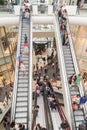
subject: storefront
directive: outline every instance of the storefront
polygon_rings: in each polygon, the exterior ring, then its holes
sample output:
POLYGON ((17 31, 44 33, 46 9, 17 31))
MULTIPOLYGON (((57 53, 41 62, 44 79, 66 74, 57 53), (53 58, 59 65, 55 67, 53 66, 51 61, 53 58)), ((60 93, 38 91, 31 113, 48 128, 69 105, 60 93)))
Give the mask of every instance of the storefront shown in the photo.
POLYGON ((14 79, 14 74, 15 66, 16 56, 17 40, 17 34, 18 36, 17 32, 12 32, 12 28, 15 28, 13 27, 0 27, 0 36, 1 34, 0 41, 0 84, 3 85, 3 79, 6 79, 6 84, 8 84, 11 80, 13 83, 14 79))

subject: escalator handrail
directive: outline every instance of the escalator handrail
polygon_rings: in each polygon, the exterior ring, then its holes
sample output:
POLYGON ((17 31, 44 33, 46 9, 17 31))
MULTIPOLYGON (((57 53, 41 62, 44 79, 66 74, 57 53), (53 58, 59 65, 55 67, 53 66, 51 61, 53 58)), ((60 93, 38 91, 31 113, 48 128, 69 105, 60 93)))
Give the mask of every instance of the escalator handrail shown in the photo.
POLYGON ((32 51, 33 53, 32 49, 33 47, 32 42, 33 44, 32 39, 32 17, 30 13, 29 20, 29 26, 30 24, 29 32, 30 30, 29 35, 29 42, 30 40, 29 45, 30 43, 29 50, 30 55, 29 58, 29 104, 28 102, 29 106, 29 118, 28 116, 29 120, 29 126, 28 126, 30 130, 33 128, 31 128, 32 126, 32 67, 33 69, 32 64, 32 51))
MULTIPOLYGON (((36 123, 36 113, 33 108, 33 113, 32 111, 33 114, 32 121, 32 125, 31 128, 32 126, 31 130, 33 130, 36 123)), ((34 93, 34 109, 36 107, 37 103, 37 99, 36 90, 34 93)))
POLYGON ((59 45, 58 47, 58 43, 57 45, 57 51, 58 49, 57 54, 59 50, 59 53, 62 55, 60 56, 61 55, 57 55, 61 57, 58 58, 60 59, 59 62, 61 63, 59 63, 61 67, 60 69, 61 73, 60 73, 62 78, 62 82, 65 87, 64 87, 66 94, 67 102, 68 106, 66 107, 68 107, 68 111, 70 111, 69 114, 70 112, 69 118, 70 116, 71 121, 70 119, 71 125, 69 126, 74 128, 70 128, 74 130, 75 126, 73 116, 72 106, 71 108, 72 104, 71 106, 71 100, 69 92, 68 80, 67 79, 66 69, 64 68, 66 68, 65 65, 63 54, 62 43, 61 39, 59 25, 58 18, 59 17, 55 16, 55 21, 56 19, 55 23, 57 24, 56 30, 57 36, 55 37, 59 38, 58 41, 60 41, 59 45), (59 49, 58 48, 59 47, 59 49))
MULTIPOLYGON (((14 107, 16 104, 16 97, 17 91, 18 77, 18 71, 19 69, 18 64, 18 60, 16 60, 15 71, 14 84, 13 94, 12 99, 11 113, 11 121, 13 121, 15 117, 15 107, 14 107)), ((22 24, 21 21, 21 17, 20 15, 19 22, 19 26, 18 37, 17 50, 17 57, 19 53, 20 55, 20 49, 21 37, 21 33, 22 29, 21 31, 22 24)))
MULTIPOLYGON (((57 107, 60 115, 63 122, 67 122, 68 123, 67 119, 60 105, 58 101, 58 98, 57 100, 57 107)), ((69 125, 67 129, 66 127, 66 130, 70 130, 70 126, 69 125)))
MULTIPOLYGON (((68 123, 67 119, 62 108, 59 103, 58 98, 55 96, 56 97, 57 107, 61 118, 63 122, 67 122, 68 123)), ((70 130, 70 126, 69 125, 67 129, 66 127, 66 130, 70 130)), ((53 90, 54 92, 54 89, 53 90)))
MULTIPOLYGON (((29 88, 30 86, 30 80, 28 78, 28 100, 26 101, 28 101, 27 105, 28 103, 27 114, 27 129, 28 129, 32 126, 28 126, 30 125, 29 120, 29 113, 30 115, 29 111, 30 103, 29 99, 30 97, 29 98, 30 92, 29 88)), ((28 23, 29 25, 28 30, 29 28, 29 33, 28 36, 29 38, 28 45, 29 43, 28 47, 28 51, 29 55, 28 53, 29 58, 28 56, 28 61, 30 61, 30 22, 28 23)), ((29 65, 28 68, 28 77, 32 76, 30 74, 30 62, 27 64, 29 65)), ((30 19, 29 18, 29 20, 30 20, 30 19)))
POLYGON ((53 124, 51 114, 49 105, 47 96, 45 92, 46 92, 46 86, 44 89, 44 102, 45 114, 46 116, 44 117, 47 117, 46 122, 47 122, 46 127, 47 125, 47 129, 53 130, 53 124))

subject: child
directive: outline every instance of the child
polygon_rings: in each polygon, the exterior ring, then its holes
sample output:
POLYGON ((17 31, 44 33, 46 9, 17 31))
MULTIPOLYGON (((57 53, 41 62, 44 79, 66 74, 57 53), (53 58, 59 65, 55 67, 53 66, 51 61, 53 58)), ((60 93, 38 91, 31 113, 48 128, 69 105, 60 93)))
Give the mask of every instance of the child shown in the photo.
POLYGON ((22 53, 20 51, 20 53, 17 58, 18 58, 19 66, 20 69, 20 65, 22 61, 22 53))
POLYGON ((22 63, 21 61, 20 68, 23 73, 23 76, 26 75, 26 69, 24 63, 23 65, 23 61, 22 63))
POLYGON ((24 42, 24 54, 28 55, 28 43, 26 42, 24 42))

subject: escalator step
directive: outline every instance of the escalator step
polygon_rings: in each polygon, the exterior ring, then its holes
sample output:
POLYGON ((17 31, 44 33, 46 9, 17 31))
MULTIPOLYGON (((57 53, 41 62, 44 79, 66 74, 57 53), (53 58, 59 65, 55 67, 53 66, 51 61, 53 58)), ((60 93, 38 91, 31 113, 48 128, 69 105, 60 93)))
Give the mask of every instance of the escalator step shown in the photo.
POLYGON ((67 46, 63 46, 63 49, 67 49, 69 47, 67 46))
POLYGON ((16 106, 18 107, 27 106, 28 104, 28 102, 17 102, 16 106))
POLYGON ((21 101, 25 102, 23 101, 27 102, 28 99, 26 98, 28 97, 17 97, 17 101, 23 102, 21 101))
POLYGON ((20 84, 22 83, 18 84, 18 87, 28 87, 28 84, 20 84))
POLYGON ((66 67, 73 68, 74 68, 73 64, 66 64, 66 67))
POLYGON ((17 92, 18 91, 19 92, 23 91, 24 93, 26 91, 27 93, 28 89, 29 88, 18 88, 17 92))
POLYGON ((71 73, 71 75, 76 71, 67 71, 67 75, 68 73, 70 75, 71 73))
POLYGON ((16 118, 15 121, 16 122, 19 124, 20 123, 27 124, 27 118, 16 118))
POLYGON ((23 79, 25 80, 19 79, 19 83, 22 82, 20 83, 24 83, 28 82, 28 79, 23 79))
POLYGON ((78 121, 80 122, 76 122, 76 124, 77 130, 80 130, 78 128, 81 123, 82 125, 82 121, 78 121))
POLYGON ((83 115, 79 116, 81 115, 77 116, 75 116, 75 120, 76 122, 79 121, 83 121, 84 120, 84 116, 83 115))
MULTIPOLYGON (((17 74, 20 76, 21 76, 25 77, 26 75, 23 76, 23 72, 21 71, 17 74)), ((27 73, 28 75, 28 70, 27 73)))
POLYGON ((65 61, 65 64, 73 64, 73 61, 65 61))
POLYGON ((66 71, 75 71, 74 68, 72 68, 66 67, 66 71))
POLYGON ((70 59, 68 56, 66 59, 65 57, 65 61, 71 61, 72 60, 71 56, 70 59))
POLYGON ((27 113, 23 113, 25 112, 21 113, 23 112, 19 113, 16 113, 15 117, 18 118, 27 118, 27 113))
POLYGON ((28 76, 23 76, 25 77, 19 76, 18 79, 21 80, 28 80, 28 76))
POLYGON ((21 92, 16 94, 18 95, 16 96, 21 96, 19 97, 24 96, 26 96, 24 97, 28 96, 28 93, 24 92, 23 93, 21 92))
POLYGON ((69 51, 63 50, 64 55, 69 55, 67 54, 71 55, 71 51, 69 51))
POLYGON ((16 107, 16 113, 19 112, 20 113, 24 113, 22 112, 26 113, 27 111, 27 107, 25 106, 26 107, 23 107, 19 108, 21 107, 16 107))
POLYGON ((79 91, 70 91, 71 96, 73 96, 79 94, 79 91))

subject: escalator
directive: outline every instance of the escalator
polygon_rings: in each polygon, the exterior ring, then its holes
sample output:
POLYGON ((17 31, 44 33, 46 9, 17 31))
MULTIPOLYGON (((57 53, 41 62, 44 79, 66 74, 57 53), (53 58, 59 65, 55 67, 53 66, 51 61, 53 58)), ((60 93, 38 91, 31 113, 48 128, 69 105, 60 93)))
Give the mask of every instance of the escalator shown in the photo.
MULTIPOLYGON (((50 115, 50 112, 48 107, 46 95, 43 87, 43 91, 40 92, 39 97, 36 92, 36 90, 33 94, 33 98, 34 106, 33 104, 34 108, 33 111, 32 126, 32 130, 34 129, 34 125, 35 127, 39 122, 41 126, 45 128, 49 129, 50 126, 50 130, 54 130, 52 128, 52 123, 50 115), (38 112, 35 110, 37 110, 36 107, 37 106, 39 106, 38 112)), ((38 83, 41 84, 44 88, 45 86, 44 81, 43 83, 42 81, 38 83)))
POLYGON ((17 55, 21 53, 19 52, 22 52, 22 59, 26 69, 27 74, 24 76, 23 77, 23 73, 18 66, 18 62, 16 63, 15 78, 14 86, 13 95, 12 105, 11 114, 11 121, 16 120, 14 121, 18 124, 21 123, 25 125, 25 130, 28 130, 29 124, 28 125, 29 119, 29 84, 30 86, 29 79, 30 74, 29 71, 30 52, 30 50, 28 55, 23 54, 24 46, 23 47, 24 43, 24 35, 27 34, 28 40, 28 44, 29 46, 30 33, 30 29, 29 22, 25 19, 20 18, 19 31, 18 42, 17 51, 17 55))
MULTIPOLYGON (((60 42, 61 45, 58 44, 58 46, 61 46, 61 51, 63 52, 59 52, 61 53, 59 54, 63 56, 63 60, 65 68, 64 67, 65 71, 65 74, 62 76, 65 76, 67 84, 68 85, 64 87, 68 87, 67 89, 69 93, 67 93, 67 97, 68 96, 70 97, 69 99, 71 100, 71 96, 77 96, 75 95, 80 94, 82 96, 81 92, 81 88, 80 86, 78 87, 75 85, 71 87, 69 86, 68 81, 70 77, 71 76, 73 76, 71 75, 75 73, 77 74, 80 72, 76 70, 78 69, 76 58, 74 49, 70 43, 71 43, 70 38, 69 40, 69 44, 68 46, 64 45, 63 46, 61 41, 63 40, 60 40, 61 44, 60 42), (69 87, 69 91, 68 89, 69 87)), ((81 124, 84 119, 84 113, 83 109, 80 108, 76 110, 72 110, 71 104, 72 106, 72 101, 70 101, 68 104, 71 110, 70 110, 71 112, 69 113, 72 113, 71 117, 75 118, 73 119, 71 125, 72 123, 72 129, 74 130, 78 130, 79 124, 81 124)), ((58 29, 59 40, 60 39, 61 39, 60 33, 60 29, 58 29)), ((56 19, 57 23, 57 27, 60 28, 59 26, 58 19, 57 17, 56 19)), ((69 28, 67 23, 67 29, 68 27, 67 31, 69 31, 69 28)), ((71 37, 71 35, 68 36, 71 37)), ((83 94, 83 89, 82 92, 83 94)))
MULTIPOLYGON (((75 73, 74 63, 73 62, 72 53, 70 47, 71 46, 63 46, 63 50, 65 63, 66 68, 67 78, 68 78, 74 73, 75 73)), ((83 109, 77 109, 79 110, 74 110, 73 113, 74 118, 75 122, 75 127, 78 128, 79 124, 81 124, 84 119, 84 114, 83 109)), ((75 84, 72 88, 71 86, 69 90, 70 90, 70 96, 77 96, 75 95, 80 94, 80 92, 77 86, 75 84)))

